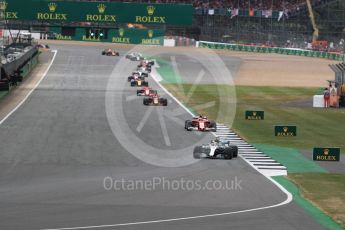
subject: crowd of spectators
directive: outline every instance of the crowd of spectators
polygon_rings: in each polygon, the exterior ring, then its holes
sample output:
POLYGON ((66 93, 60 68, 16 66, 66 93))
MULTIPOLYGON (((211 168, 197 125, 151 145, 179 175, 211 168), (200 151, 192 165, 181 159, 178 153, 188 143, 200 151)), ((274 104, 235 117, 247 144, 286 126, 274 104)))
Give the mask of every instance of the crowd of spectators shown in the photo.
MULTIPOLYGON (((194 8, 211 9, 218 9, 222 8, 227 9, 235 9, 233 8, 242 9, 247 9, 252 8, 256 10, 276 10, 280 11, 281 10, 298 11, 302 8, 306 8, 306 0, 102 0, 109 2, 117 2, 154 3, 182 4, 193 4, 194 8)), ((326 0, 309 0, 314 4, 319 4, 326 0)), ((91 1, 103 1, 101 0, 88 0, 91 1)))
POLYGON ((276 1, 278 0, 248 0, 244 1, 236 0, 212 0, 208 1, 204 0, 194 0, 193 4, 195 8, 216 8, 214 9, 220 8, 224 8, 231 9, 235 8, 246 9, 252 8, 258 10, 271 10, 296 9, 302 5, 305 5, 305 0, 292 0, 288 1, 282 0, 276 1))

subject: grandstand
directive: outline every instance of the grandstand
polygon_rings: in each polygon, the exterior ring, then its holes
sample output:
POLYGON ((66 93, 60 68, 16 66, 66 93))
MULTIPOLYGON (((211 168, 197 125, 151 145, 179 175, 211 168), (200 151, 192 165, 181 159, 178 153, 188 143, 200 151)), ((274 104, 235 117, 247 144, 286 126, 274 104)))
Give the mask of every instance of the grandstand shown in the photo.
MULTIPOLYGON (((196 9, 196 25, 201 28, 200 39, 204 40, 222 42, 242 43, 251 44, 251 43, 260 44, 305 48, 306 44, 312 41, 312 36, 314 29, 310 19, 306 1, 250 1, 237 5, 230 5, 230 9, 225 5, 210 11, 208 3, 202 7, 196 9), (252 15, 249 14, 252 9, 252 15)), ((338 47, 343 51, 343 41, 342 43, 344 23, 345 2, 337 0, 317 0, 311 1, 317 28, 320 30, 318 40, 326 40, 333 44, 333 48, 338 47)))

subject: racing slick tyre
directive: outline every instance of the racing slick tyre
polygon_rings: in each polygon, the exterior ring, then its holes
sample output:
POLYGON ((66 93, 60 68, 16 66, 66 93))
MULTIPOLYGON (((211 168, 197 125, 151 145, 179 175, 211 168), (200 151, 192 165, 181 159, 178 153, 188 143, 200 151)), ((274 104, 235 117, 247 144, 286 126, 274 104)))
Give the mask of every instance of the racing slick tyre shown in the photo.
POLYGON ((137 95, 138 97, 141 93, 141 90, 137 90, 137 95))
POLYGON ((228 147, 224 149, 224 154, 223 152, 224 159, 225 159, 229 160, 233 158, 233 149, 232 151, 231 147, 228 147))
POLYGON ((147 82, 143 82, 142 85, 148 87, 149 85, 149 83, 147 82))
POLYGON ((238 154, 238 147, 233 145, 230 145, 232 146, 227 147, 231 149, 232 156, 235 158, 237 158, 238 154))
POLYGON ((105 55, 105 52, 103 50, 102 55, 105 55))
POLYGON ((149 105, 150 103, 150 99, 148 98, 144 98, 143 101, 144 106, 145 105, 149 105))
POLYGON ((160 99, 160 104, 163 106, 167 106, 168 104, 168 103, 167 99, 163 98, 160 99))
POLYGON ((132 76, 129 76, 128 78, 128 82, 130 82, 132 80, 132 76))
POLYGON ((187 131, 191 131, 191 129, 190 129, 192 125, 192 121, 188 120, 186 121, 185 122, 185 128, 187 131))
POLYGON ((193 155, 194 159, 200 159, 201 157, 202 151, 202 147, 200 146, 196 146, 195 148, 194 146, 193 155))
POLYGON ((136 86, 136 82, 132 81, 130 83, 131 88, 132 87, 136 86))
POLYGON ((217 127, 216 122, 212 121, 210 123, 210 127, 212 132, 216 132, 217 131, 217 127))

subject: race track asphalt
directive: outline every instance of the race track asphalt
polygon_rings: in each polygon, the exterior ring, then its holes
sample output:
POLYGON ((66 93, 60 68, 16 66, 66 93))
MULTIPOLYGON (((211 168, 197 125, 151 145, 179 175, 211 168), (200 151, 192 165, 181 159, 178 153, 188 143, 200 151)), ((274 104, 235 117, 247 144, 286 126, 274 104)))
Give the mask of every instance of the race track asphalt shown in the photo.
MULTIPOLYGON (((179 123, 192 116, 182 110, 174 100, 165 95, 169 101, 169 107, 146 107, 142 105, 142 98, 134 97, 135 89, 130 87, 126 79, 130 70, 135 68, 135 62, 123 60, 126 65, 123 69, 114 69, 120 57, 106 57, 100 55, 100 48, 88 46, 57 45, 52 47, 58 50, 56 58, 46 77, 23 105, 0 126, 0 229, 8 230, 17 229, 55 229, 75 227, 107 225, 196 216, 244 210, 273 205, 285 200, 287 196, 266 178, 258 173, 240 158, 228 161, 220 160, 201 160, 190 165, 192 152, 188 152, 196 143, 211 140, 211 135, 186 132, 179 123), (103 185, 106 177, 114 180, 139 181, 166 180, 165 186, 132 189, 128 188, 112 189, 103 185), (240 186, 224 189, 182 189, 180 184, 175 184, 179 189, 173 189, 173 182, 182 180, 203 185, 208 181, 216 181, 223 183, 239 182, 240 186), (142 156, 150 159, 145 162, 139 159, 142 156), (169 162, 181 166, 172 168, 169 162)), ((128 226, 90 228, 86 229, 261 229, 325 229, 319 225, 305 212, 293 202, 282 207, 222 216, 128 226)), ((148 83, 155 88, 159 87, 150 78, 148 83)), ((119 50, 122 55, 127 50, 119 50)))

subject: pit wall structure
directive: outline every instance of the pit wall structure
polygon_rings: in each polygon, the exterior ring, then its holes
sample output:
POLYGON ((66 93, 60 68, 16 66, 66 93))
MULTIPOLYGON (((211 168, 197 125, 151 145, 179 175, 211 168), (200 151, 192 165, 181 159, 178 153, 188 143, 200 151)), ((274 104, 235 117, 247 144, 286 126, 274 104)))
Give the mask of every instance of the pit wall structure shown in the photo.
MULTIPOLYGON (((20 67, 18 67, 12 70, 7 77, 7 78, 0 79, 0 91, 7 91, 11 90, 11 88, 24 80, 32 71, 37 65, 39 61, 39 58, 40 52, 33 52, 35 53, 31 56, 23 56, 22 59, 25 59, 20 67)), ((7 72, 3 69, 7 67, 3 67, 1 71, 3 73, 7 72)))

